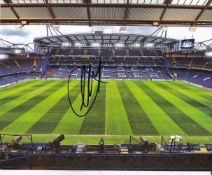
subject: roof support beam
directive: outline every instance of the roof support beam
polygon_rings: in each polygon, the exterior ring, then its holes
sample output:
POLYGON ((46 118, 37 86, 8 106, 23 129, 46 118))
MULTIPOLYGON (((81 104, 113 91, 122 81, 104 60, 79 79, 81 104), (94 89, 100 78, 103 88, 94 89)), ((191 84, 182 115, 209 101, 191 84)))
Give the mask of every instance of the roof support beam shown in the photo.
POLYGON ((166 4, 166 6, 163 10, 162 15, 161 13, 159 24, 160 24, 165 14, 168 7, 168 4, 166 4))
POLYGON ((127 0, 127 4, 124 15, 124 23, 126 26, 127 22, 128 15, 129 7, 129 0, 127 0))
POLYGON ((166 40, 163 38, 161 38, 161 41, 157 42, 155 42, 155 45, 158 45, 164 42, 166 40))
MULTIPOLYGON (((75 21, 82 22, 87 21, 87 18, 56 18, 55 20, 56 22, 61 21, 65 22, 70 21, 70 22, 75 21)), ((47 23, 52 21, 52 19, 51 18, 47 19, 39 18, 29 18, 31 19, 25 18, 21 18, 21 20, 27 20, 32 22, 36 22, 40 21, 40 23, 44 22, 47 23)), ((152 19, 146 20, 134 19, 128 19, 127 22, 131 22, 131 23, 135 22, 137 25, 138 21, 141 25, 142 24, 141 21, 144 24, 153 23, 151 22, 156 20, 152 19)), ((184 24, 189 23, 190 25, 191 21, 184 21, 178 20, 174 21, 164 20, 161 22, 164 24, 175 24, 180 23, 184 24)), ((108 22, 108 19, 92 19, 91 22, 108 22)), ((0 23, 1 22, 7 22, 5 21, 11 22, 9 21, 13 22, 18 21, 16 22, 20 22, 15 19, 16 18, 11 19, 1 19, 0 23)), ((121 19, 110 19, 110 22, 118 22, 123 23, 123 20, 121 19)), ((199 21, 201 22, 211 24, 212 22, 212 21, 199 21)))
MULTIPOLYGON (((30 24, 32 25, 35 24, 52 24, 52 18, 46 19, 39 18, 35 19, 34 18, 28 19, 29 18, 24 18, 18 19, 15 18, 11 19, 2 19, 0 20, 0 24, 18 24, 22 22, 20 21, 27 21, 29 25, 30 24)), ((73 25, 88 25, 88 18, 63 18, 56 18, 55 20, 57 24, 64 25, 68 25, 66 24, 73 25)), ((123 19, 110 19, 110 23, 108 24, 108 19, 92 19, 91 21, 91 25, 122 25, 124 26, 124 22, 123 19)), ((168 26, 191 26, 193 23, 193 21, 182 21, 180 20, 176 21, 162 20, 160 26, 168 26)), ((141 20, 131 19, 127 19, 127 25, 135 26, 150 25, 155 21, 154 19, 150 20, 141 20)), ((197 21, 196 26, 212 26, 212 21, 197 21)))
MULTIPOLYGON (((64 36, 67 40, 69 43, 73 44, 73 42, 68 36, 64 35, 64 36)), ((58 36, 58 38, 59 38, 59 37, 58 36)))
POLYGON ((102 44, 104 43, 103 35, 101 36, 102 44))
POLYGON ((84 34, 83 37, 83 38, 87 46, 89 43, 89 42, 85 36, 84 34))
POLYGON ((76 36, 74 36, 75 39, 80 43, 81 43, 81 40, 76 36))
POLYGON ((58 39, 60 43, 61 42, 62 44, 63 41, 58 37, 56 37, 57 41, 58 39))
POLYGON ((119 36, 117 43, 119 43, 121 38, 121 36, 119 36))
MULTIPOLYGON (((87 3, 89 4, 83 3, 75 3, 77 4, 69 3, 49 3, 47 4, 51 7, 85 7, 83 8, 90 7, 111 7, 116 7, 125 8, 126 10, 127 6, 129 8, 164 8, 168 5, 164 4, 97 4, 87 3)), ((4 3, 6 4, 1 4, 1 7, 11 7, 9 6, 16 7, 44 7, 47 6, 43 3, 23 3, 17 4, 19 3, 12 3, 8 4, 4 3)), ((199 5, 201 6, 193 5, 177 5, 171 4, 170 3, 169 8, 184 9, 204 9, 205 7, 205 5, 199 5)), ((212 6, 209 6, 206 8, 211 9, 212 9, 212 6)))
POLYGON ((111 39, 111 34, 110 37, 110 43, 112 46, 111 39))
POLYGON ((160 38, 156 38, 151 41, 151 42, 156 43, 154 42, 160 38))
POLYGON ((10 8, 18 20, 19 18, 20 20, 20 17, 13 7, 10 7, 10 8))
POLYGON ((201 26, 212 26, 212 21, 198 21, 206 9, 212 10, 212 6, 210 6, 212 0, 209 0, 206 5, 185 5, 163 4, 131 4, 129 0, 127 0, 127 4, 97 4, 89 3, 87 0, 86 3, 51 3, 47 0, 45 0, 45 3, 2 3, 0 8, 11 8, 12 12, 16 15, 16 19, 1 19, 0 24, 17 24, 22 23, 20 22, 24 20, 31 24, 52 24, 52 23, 80 25, 110 25, 140 25, 147 24, 152 25, 155 19, 149 20, 129 19, 128 17, 130 8, 149 8, 154 9, 163 8, 162 13, 158 20, 160 25, 167 25, 172 26, 170 25, 181 26, 190 26, 194 25, 201 26), (167 20, 163 20, 166 12, 168 8, 181 9, 185 10, 188 9, 197 9, 201 11, 196 17, 195 21, 191 20, 192 21, 174 20, 171 19, 167 20), (83 18, 73 19, 67 18, 63 19, 56 18, 52 9, 54 7, 73 7, 71 8, 79 7, 87 9, 87 18, 83 18), (93 19, 91 16, 91 7, 100 8, 122 8, 124 14, 122 19, 93 19), (16 14, 15 7, 20 7, 26 8, 34 7, 35 11, 37 7, 43 7, 47 8, 51 17, 43 19, 30 19, 24 16, 24 17, 20 19, 19 14, 16 14))
POLYGON ((162 28, 163 27, 159 27, 159 28, 155 30, 152 34, 149 35, 152 36, 155 34, 157 34, 155 36, 159 33, 162 28))
POLYGON ((137 40, 139 37, 138 35, 132 42, 133 45, 137 40))
POLYGON ((45 3, 47 8, 54 23, 56 24, 55 17, 55 16, 51 7, 48 1, 49 0, 45 0, 45 3))
POLYGON ((196 25, 197 22, 205 10, 209 7, 210 7, 210 5, 212 2, 212 0, 209 0, 207 4, 205 6, 200 12, 197 16, 193 24, 194 25, 196 25))
POLYGON ((130 36, 129 35, 125 41, 125 43, 129 40, 130 36))
POLYGON ((144 37, 143 38, 140 42, 140 44, 144 44, 144 42, 149 38, 146 36, 144 37))
MULTIPOLYGON (((10 6, 10 2, 11 3, 13 2, 10 0, 2 0, 8 5, 9 5, 9 7, 18 20, 20 19, 20 17, 15 10, 14 7, 10 6)), ((0 4, 0 6, 1 6, 1 5, 0 4)))
MULTIPOLYGON (((91 40, 87 41, 88 38, 85 36, 89 36, 86 34, 74 34, 58 36, 45 37, 41 38, 36 38, 34 41, 34 43, 39 45, 39 44, 43 46, 54 45, 61 45, 61 43, 67 41, 67 39, 71 40, 68 42, 73 43, 75 43, 77 39, 80 43, 85 43, 88 47, 90 44, 95 42, 95 38, 101 36, 98 34, 93 33, 95 34, 90 34, 91 40), (59 37, 62 42, 59 42, 59 37), (82 41, 79 41, 80 40, 82 41)), ((113 43, 120 43, 118 42, 123 40, 120 39, 125 38, 127 38, 122 42, 127 45, 132 43, 131 42, 127 44, 127 39, 129 41, 128 37, 135 37, 134 40, 137 38, 142 38, 143 41, 147 40, 151 40, 155 42, 155 41, 160 39, 163 40, 158 42, 165 42, 169 44, 172 42, 175 43, 179 42, 178 40, 166 39, 158 37, 140 35, 130 34, 109 34, 102 34, 103 40, 102 45, 105 41, 107 43, 109 37, 113 37, 111 39, 113 43), (107 36, 105 39, 104 36, 107 36)))
POLYGON ((89 26, 91 26, 91 17, 90 12, 89 3, 87 3, 87 14, 88 18, 89 26))

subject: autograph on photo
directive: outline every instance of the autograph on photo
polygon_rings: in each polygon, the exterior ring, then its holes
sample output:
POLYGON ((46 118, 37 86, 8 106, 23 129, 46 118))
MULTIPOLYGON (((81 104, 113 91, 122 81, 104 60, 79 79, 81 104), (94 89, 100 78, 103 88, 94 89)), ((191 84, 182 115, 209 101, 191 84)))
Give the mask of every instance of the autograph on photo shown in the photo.
POLYGON ((101 80, 101 76, 102 62, 100 57, 99 62, 97 67, 92 67, 92 65, 90 63, 87 67, 86 65, 75 67, 70 73, 68 79, 68 84, 67 88, 68 94, 68 100, 72 110, 76 116, 77 115, 79 117, 84 117, 90 111, 94 104, 100 90, 101 83, 107 83, 102 81, 101 80), (80 87, 81 103, 78 110, 73 106, 73 102, 70 97, 71 92, 70 91, 70 85, 72 73, 76 71, 76 70, 80 70, 81 75, 80 82, 80 87), (93 86, 94 80, 97 81, 97 87, 95 92, 93 86), (86 112, 82 113, 80 112, 84 109, 87 109, 86 112), (95 73, 94 69, 97 69, 95 73))

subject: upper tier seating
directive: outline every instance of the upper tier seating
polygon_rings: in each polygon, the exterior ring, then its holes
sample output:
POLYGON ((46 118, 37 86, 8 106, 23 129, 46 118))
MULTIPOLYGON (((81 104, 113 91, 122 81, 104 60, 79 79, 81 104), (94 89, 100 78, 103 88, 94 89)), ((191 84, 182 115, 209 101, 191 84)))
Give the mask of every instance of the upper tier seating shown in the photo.
POLYGON ((18 73, 25 72, 35 71, 39 71, 42 63, 42 60, 36 60, 36 61, 33 59, 15 59, 17 60, 10 59, 6 59, 4 60, 0 60, 0 76, 4 76, 6 75, 18 73))

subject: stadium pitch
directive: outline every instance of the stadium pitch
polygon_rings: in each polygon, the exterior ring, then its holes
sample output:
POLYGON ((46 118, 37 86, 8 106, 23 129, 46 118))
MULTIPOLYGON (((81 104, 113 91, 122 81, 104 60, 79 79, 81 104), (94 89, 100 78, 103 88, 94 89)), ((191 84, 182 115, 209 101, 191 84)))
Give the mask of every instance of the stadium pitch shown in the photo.
MULTIPOLYGON (((66 134, 66 139, 63 144, 81 142, 92 143, 98 143, 99 138, 104 137, 108 138, 106 143, 127 143, 130 135, 139 136, 141 135, 146 136, 151 140, 155 140, 159 141, 160 136, 164 136, 168 139, 170 135, 179 135, 184 136, 186 141, 206 143, 211 142, 212 130, 212 95, 211 91, 183 82, 163 81, 120 81, 112 80, 101 85, 101 90, 93 107, 89 113, 84 117, 79 117, 75 116, 69 105, 67 95, 67 80, 31 80, 26 82, 13 85, 0 89, 0 133, 18 133, 16 134, 29 133, 34 134, 34 141, 39 142, 47 142, 54 138, 57 134, 66 134)), ((80 81, 74 80, 70 86, 70 97, 73 102, 73 105, 78 106, 81 100, 80 91, 80 81)))

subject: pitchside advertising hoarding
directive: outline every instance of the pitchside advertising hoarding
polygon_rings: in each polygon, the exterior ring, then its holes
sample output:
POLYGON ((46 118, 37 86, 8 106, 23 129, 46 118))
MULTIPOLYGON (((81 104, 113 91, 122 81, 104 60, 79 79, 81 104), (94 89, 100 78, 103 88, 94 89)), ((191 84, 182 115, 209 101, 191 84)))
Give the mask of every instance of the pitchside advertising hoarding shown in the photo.
POLYGON ((193 49, 194 47, 195 39, 186 39, 181 41, 181 46, 180 44, 181 49, 193 49))

